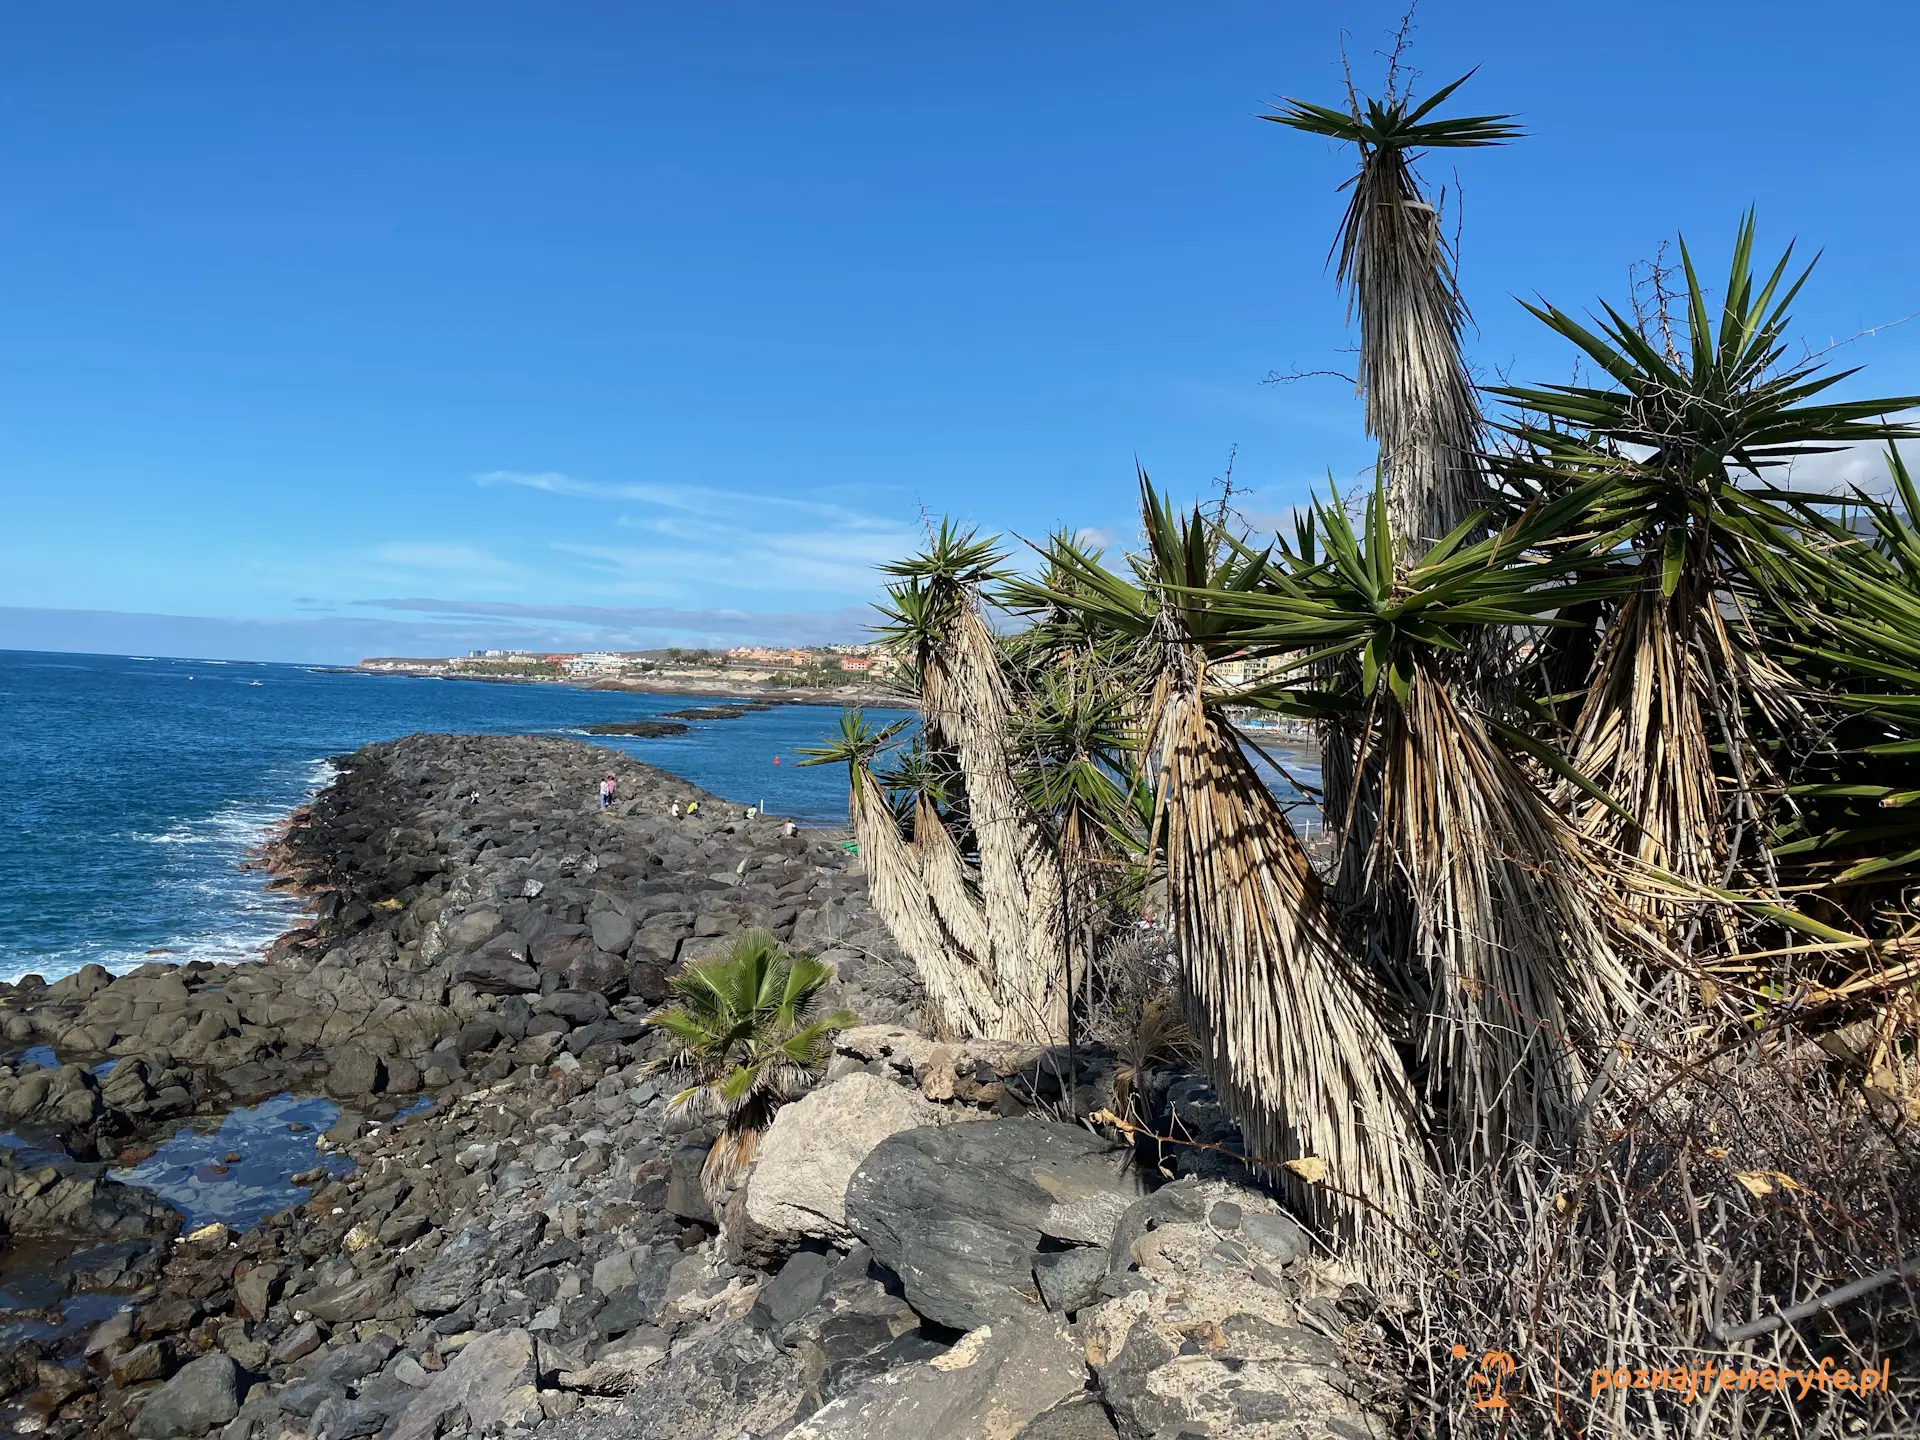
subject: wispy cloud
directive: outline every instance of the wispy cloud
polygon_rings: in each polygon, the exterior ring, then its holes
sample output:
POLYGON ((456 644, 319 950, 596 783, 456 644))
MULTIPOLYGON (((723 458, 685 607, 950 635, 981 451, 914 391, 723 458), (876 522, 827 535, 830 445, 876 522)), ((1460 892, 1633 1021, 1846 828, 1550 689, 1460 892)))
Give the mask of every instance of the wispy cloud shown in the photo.
POLYGON ((552 550, 571 557, 590 572, 602 593, 669 599, 725 591, 832 595, 848 599, 873 593, 877 583, 875 567, 911 549, 920 537, 916 528, 892 516, 869 513, 829 499, 728 490, 688 484, 596 482, 556 472, 493 471, 474 477, 484 487, 515 486, 573 499, 616 503, 624 508, 604 523, 604 532, 552 543, 552 550))
POLYGON ((685 514, 737 521, 760 510, 812 515, 852 529, 892 523, 831 501, 808 497, 728 490, 691 484, 652 482, 628 482, 612 483, 582 480, 559 472, 525 472, 498 470, 477 475, 474 482, 483 487, 515 486, 573 498, 642 503, 685 514))
POLYGON ((531 605, 413 598, 370 602, 366 608, 388 610, 389 614, 247 618, 0 606, 0 649, 158 655, 341 664, 376 655, 445 656, 477 648, 522 648, 534 650, 646 649, 669 645, 718 646, 746 643, 814 644, 864 639, 872 613, 859 607, 813 613, 761 613, 712 610, 531 605))
MULTIPOLYGON (((1837 495, 1850 494, 1855 488, 1883 496, 1891 490, 1891 476, 1884 444, 1848 446, 1828 453, 1799 457, 1785 468, 1773 471, 1770 477, 1802 490, 1837 495)), ((1910 470, 1920 466, 1920 447, 1910 442, 1899 447, 1910 470)))
POLYGON ((452 573, 468 576, 504 576, 517 568, 479 546, 459 542, 437 541, 389 541, 373 547, 371 558, 388 565, 417 570, 452 573))
POLYGON ((545 622, 567 626, 575 643, 593 635, 595 644, 608 644, 618 648, 644 648, 654 644, 720 639, 795 644, 852 642, 863 638, 874 617, 869 607, 855 606, 815 612, 756 611, 727 608, 635 607, 562 604, 528 604, 407 597, 356 602, 364 607, 461 619, 477 619, 516 623, 545 622))

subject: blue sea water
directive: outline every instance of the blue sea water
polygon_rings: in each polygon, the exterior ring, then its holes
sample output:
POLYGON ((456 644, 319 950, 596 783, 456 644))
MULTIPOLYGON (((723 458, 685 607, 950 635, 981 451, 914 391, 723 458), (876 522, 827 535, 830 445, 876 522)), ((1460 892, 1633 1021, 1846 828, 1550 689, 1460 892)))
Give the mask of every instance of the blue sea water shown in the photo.
MULTIPOLYGON (((261 873, 238 868, 249 847, 331 776, 328 757, 413 732, 566 734, 588 724, 648 717, 708 701, 686 697, 327 672, 291 665, 0 651, 0 979, 36 972, 51 980, 93 961, 121 971, 150 959, 248 959, 296 919, 296 903, 263 889, 261 873)), ((847 781, 839 767, 798 768, 793 753, 836 725, 831 707, 785 706, 727 721, 695 722, 683 736, 659 739, 592 737, 729 799, 815 824, 844 824, 847 781)))

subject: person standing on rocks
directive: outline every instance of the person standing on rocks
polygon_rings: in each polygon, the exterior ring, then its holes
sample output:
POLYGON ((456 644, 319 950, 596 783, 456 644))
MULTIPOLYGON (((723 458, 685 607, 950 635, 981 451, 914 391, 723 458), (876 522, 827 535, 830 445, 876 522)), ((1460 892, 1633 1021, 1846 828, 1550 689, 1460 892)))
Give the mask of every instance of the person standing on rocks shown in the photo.
POLYGON ((601 781, 599 787, 599 808, 603 810, 609 807, 613 801, 616 784, 613 774, 607 774, 601 781))
POLYGON ((670 806, 670 811, 671 817, 677 820, 681 817, 681 808, 678 801, 674 800, 670 806))

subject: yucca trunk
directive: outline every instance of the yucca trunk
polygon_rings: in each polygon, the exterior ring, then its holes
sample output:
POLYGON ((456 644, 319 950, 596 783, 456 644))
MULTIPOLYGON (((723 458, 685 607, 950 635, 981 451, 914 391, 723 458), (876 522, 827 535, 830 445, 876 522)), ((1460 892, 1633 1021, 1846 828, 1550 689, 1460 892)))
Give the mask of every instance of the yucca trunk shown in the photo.
POLYGON ((955 947, 963 953, 975 957, 979 978, 989 992, 997 983, 985 908, 979 888, 931 799, 923 795, 917 797, 912 847, 933 912, 955 947))
POLYGON ((1733 880, 1735 836, 1758 853, 1763 761, 1743 728, 1759 715, 1781 723, 1793 706, 1790 680, 1770 659, 1737 643, 1711 583, 1691 564, 1680 573, 1671 594, 1663 594, 1656 575, 1628 595, 1608 625, 1573 737, 1572 764, 1617 803, 1619 811, 1586 797, 1578 797, 1584 833, 1632 862, 1622 870, 1677 877, 1683 888, 1641 885, 1627 897, 1643 915, 1670 919, 1698 905, 1684 894, 1695 887, 1721 887, 1733 880))
POLYGON ((1064 878, 1060 860, 1019 795, 1013 776, 1008 729, 1012 702, 991 634, 972 602, 957 607, 945 632, 922 665, 923 715, 930 729, 956 753, 966 785, 968 811, 979 850, 980 885, 1000 1013, 992 1037, 1051 1044, 1065 1041, 1070 983, 1063 927, 1064 878))
POLYGON ((1393 1226, 1373 1223, 1375 1210, 1397 1223, 1411 1216, 1426 1181, 1414 1096, 1379 1010, 1385 999, 1338 944, 1322 888, 1280 806, 1249 763, 1229 726, 1206 710, 1192 686, 1172 691, 1162 721, 1169 907, 1176 929, 1191 1030, 1253 1156, 1268 1163, 1315 1156, 1327 1165, 1325 1184, 1309 1184, 1287 1170, 1277 1173, 1302 1211, 1383 1252, 1404 1238, 1393 1226))
POLYGON ((968 908, 952 904, 947 869, 938 844, 928 838, 924 847, 936 860, 924 868, 921 842, 910 843, 902 836, 877 780, 863 763, 852 766, 850 808, 853 828, 867 876, 871 903, 891 934, 912 959, 920 977, 931 1022, 948 1039, 996 1034, 1001 1019, 990 969, 980 949, 970 948, 984 938, 984 923, 967 924, 968 908), (930 887, 927 870, 935 874, 930 887))
POLYGON ((1497 744, 1478 714, 1460 704, 1444 679, 1416 667, 1404 701, 1388 704, 1381 733, 1382 807, 1368 878, 1380 939, 1428 1001, 1416 1035, 1417 1061, 1453 1168, 1494 1175, 1515 1144, 1548 1148, 1568 1139, 1589 1056, 1616 1033, 1631 1004, 1629 981, 1601 913, 1603 889, 1579 851, 1579 835, 1550 805, 1535 780, 1497 744))
POLYGON ((1482 501, 1483 482, 1477 465, 1479 416, 1459 345, 1464 312, 1453 278, 1437 211, 1424 200, 1402 150, 1376 147, 1364 157, 1353 204, 1358 231, 1347 260, 1361 334, 1359 383, 1365 397, 1366 428, 1379 444, 1379 466, 1387 486, 1392 527, 1399 553, 1414 559, 1469 516, 1482 501))

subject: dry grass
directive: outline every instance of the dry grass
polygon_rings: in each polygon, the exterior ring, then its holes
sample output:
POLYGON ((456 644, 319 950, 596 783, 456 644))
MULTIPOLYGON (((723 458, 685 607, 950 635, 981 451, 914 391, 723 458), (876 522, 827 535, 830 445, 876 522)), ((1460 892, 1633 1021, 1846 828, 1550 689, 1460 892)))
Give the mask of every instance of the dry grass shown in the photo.
POLYGON ((1633 1064, 1620 1067, 1608 1123, 1595 1124, 1577 1155, 1561 1164, 1533 1155, 1518 1191, 1463 1185, 1433 1189, 1421 1231, 1433 1239, 1399 1312, 1397 1368, 1405 1367, 1404 1433, 1425 1438, 1480 1435, 1727 1437, 1913 1436, 1920 1433, 1920 1270, 1886 1281, 1886 1272, 1920 1253, 1920 1137, 1913 1124, 1876 1112, 1858 1087, 1792 1034, 1778 1033, 1703 1053, 1636 1044, 1633 1064), (1890 1393, 1861 1395, 1795 1380, 1786 1394, 1739 1383, 1702 1390, 1702 1369, 1817 1371, 1823 1363, 1855 1373, 1885 1364, 1895 1383, 1890 1393), (1475 1377, 1488 1350, 1512 1357, 1501 1411, 1475 1407, 1490 1393, 1475 1377), (1845 1287, 1878 1276, 1885 1282, 1827 1309, 1819 1302, 1845 1287), (1692 1371, 1692 1380, 1654 1389, 1651 1371, 1692 1371), (1628 1369, 1625 1388, 1594 1379, 1628 1369))

